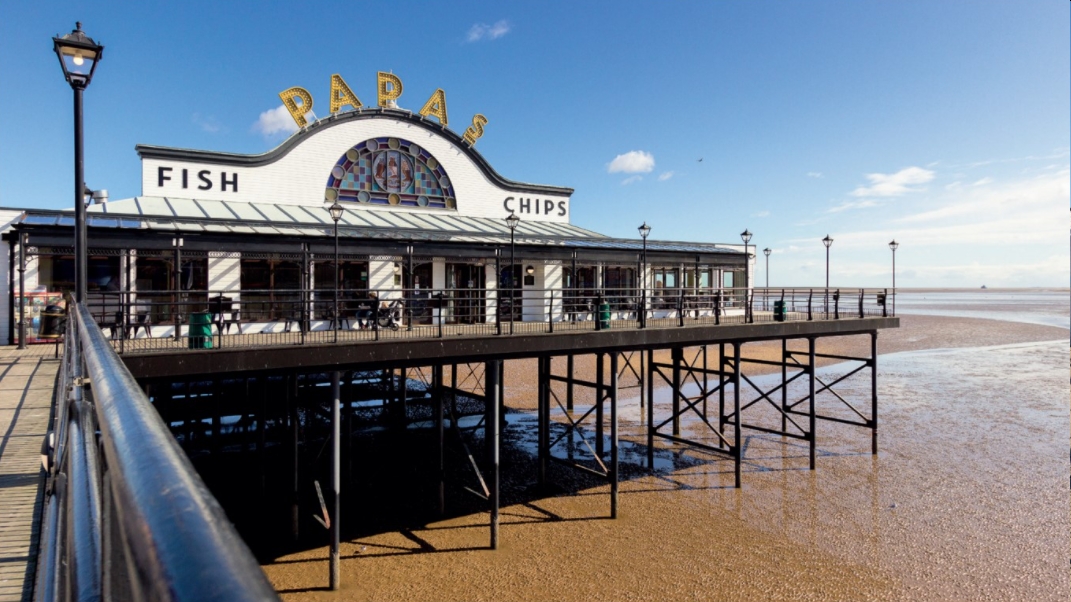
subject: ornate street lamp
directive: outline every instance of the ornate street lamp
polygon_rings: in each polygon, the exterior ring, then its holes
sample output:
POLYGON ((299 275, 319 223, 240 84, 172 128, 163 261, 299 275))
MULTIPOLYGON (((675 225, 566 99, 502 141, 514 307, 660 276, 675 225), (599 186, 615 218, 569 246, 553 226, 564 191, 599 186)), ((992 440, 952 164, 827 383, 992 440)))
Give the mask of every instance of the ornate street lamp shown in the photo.
POLYGON ((506 223, 510 230, 510 241, 511 257, 509 269, 510 279, 510 334, 513 334, 513 327, 516 297, 516 290, 515 292, 517 274, 515 272, 515 231, 521 219, 515 213, 511 212, 505 219, 506 223))
POLYGON ((75 169, 75 239, 74 243, 75 257, 75 300, 83 303, 86 290, 87 259, 86 226, 84 191, 84 161, 83 154, 82 93, 91 81, 98 63, 101 59, 104 47, 95 42, 81 31, 81 23, 77 22, 75 29, 68 35, 53 37, 54 49, 58 57, 66 79, 74 91, 75 169))
POLYGON ((750 256, 748 249, 748 244, 752 238, 753 234, 746 228, 740 235, 745 247, 745 271, 744 296, 745 322, 749 321, 750 309, 750 301, 749 297, 750 287, 750 276, 749 272, 750 256))
MULTIPOLYGON (((338 336, 338 326, 340 325, 339 306, 339 246, 338 223, 342 216, 344 209, 336 200, 327 209, 333 221, 334 237, 334 310, 333 319, 334 341, 337 342, 338 336)), ((373 308, 372 319, 375 320, 377 308, 373 308)))
POLYGON ((834 240, 827 234, 825 238, 821 240, 826 249, 826 271, 825 294, 825 311, 828 315, 829 282, 829 250, 834 240))
POLYGON ((642 225, 637 229, 643 241, 642 262, 642 274, 640 314, 640 328, 645 328, 647 312, 646 307, 646 282, 647 260, 646 253, 647 249, 647 245, 646 241, 652 228, 644 221, 642 225))
POLYGON ((769 289, 769 258, 772 252, 772 250, 768 247, 763 250, 763 252, 766 258, 766 288, 769 289))
POLYGON ((895 271, 895 253, 899 246, 895 239, 889 243, 889 247, 892 252, 892 277, 893 299, 893 315, 895 315, 895 298, 896 294, 895 271))

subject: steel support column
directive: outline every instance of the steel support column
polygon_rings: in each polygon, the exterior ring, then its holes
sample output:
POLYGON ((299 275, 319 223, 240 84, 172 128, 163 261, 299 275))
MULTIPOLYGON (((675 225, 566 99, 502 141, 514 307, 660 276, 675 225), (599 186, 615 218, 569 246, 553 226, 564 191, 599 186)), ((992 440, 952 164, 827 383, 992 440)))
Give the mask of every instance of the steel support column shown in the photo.
POLYGON ((433 393, 435 400, 435 425, 437 440, 437 466, 438 512, 441 517, 445 514, 445 464, 444 441, 444 402, 443 365, 432 366, 433 393))
POLYGON ((876 330, 870 333, 871 345, 871 415, 872 441, 872 455, 877 455, 878 451, 878 401, 877 378, 877 338, 878 334, 876 330))
POLYGON ((610 353, 610 383, 608 393, 610 404, 611 455, 609 467, 609 476, 611 491, 611 518, 616 519, 618 515, 619 475, 619 462, 618 439, 619 434, 618 415, 618 353, 610 353))
POLYGON ((502 360, 487 361, 485 368, 486 413, 485 420, 485 438, 488 464, 487 485, 489 493, 490 517, 490 549, 498 549, 499 541, 499 469, 500 439, 499 404, 500 388, 498 383, 502 365, 502 360))
POLYGON ((808 337, 808 353, 809 361, 808 365, 809 381, 809 431, 808 435, 809 439, 809 466, 810 470, 815 470, 816 464, 816 394, 815 390, 816 376, 816 339, 813 337, 808 337))
POLYGON ((733 342, 733 374, 734 396, 734 464, 735 488, 741 488, 741 471, 743 450, 741 432, 741 422, 742 424, 740 397, 741 392, 740 373, 741 362, 740 361, 742 344, 739 342, 733 342))
POLYGON ((340 558, 339 554, 340 542, 340 444, 340 371, 332 371, 331 376, 332 400, 331 416, 332 436, 332 482, 334 511, 331 522, 330 567, 330 590, 336 590, 340 589, 340 558))

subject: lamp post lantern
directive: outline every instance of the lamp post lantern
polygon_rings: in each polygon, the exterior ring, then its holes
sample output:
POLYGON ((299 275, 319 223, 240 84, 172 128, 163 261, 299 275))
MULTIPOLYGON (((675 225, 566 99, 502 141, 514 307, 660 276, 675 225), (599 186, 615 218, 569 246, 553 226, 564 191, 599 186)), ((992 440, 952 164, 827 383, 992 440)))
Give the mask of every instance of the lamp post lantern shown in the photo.
POLYGON ((895 315, 895 300, 896 292, 895 273, 896 275, 895 266, 895 253, 899 246, 899 243, 894 240, 889 243, 889 247, 892 252, 892 277, 893 299, 893 315, 895 315))
POLYGON ((750 314, 750 301, 749 297, 750 285, 750 276, 749 271, 750 257, 748 244, 753 235, 747 228, 740 235, 745 247, 745 268, 744 291, 744 300, 745 322, 749 321, 748 318, 750 314))
POLYGON ((647 248, 646 240, 652 228, 644 221, 642 225, 638 227, 638 231, 642 239, 642 268, 641 281, 640 328, 646 328, 646 282, 647 260, 646 254, 647 248))
POLYGON ((516 294, 515 290, 517 277, 516 271, 515 252, 515 231, 519 223, 520 219, 515 213, 511 212, 510 215, 504 218, 510 230, 510 249, 511 253, 509 270, 510 296, 510 334, 513 334, 513 326, 515 310, 516 294))
POLYGON ((91 81, 102 55, 104 47, 96 43, 82 32, 80 21, 71 33, 53 38, 54 48, 64 73, 65 78, 74 92, 75 191, 74 195, 75 205, 75 300, 82 303, 86 292, 87 254, 86 235, 84 167, 83 149, 82 94, 91 81))
POLYGON ((828 315, 829 280, 829 250, 834 240, 827 234, 825 238, 821 239, 826 249, 826 270, 825 293, 825 311, 828 315))
POLYGON ((768 247, 763 250, 763 252, 766 258, 766 288, 769 288, 769 258, 772 252, 772 250, 768 247))
MULTIPOLYGON (((333 321, 334 339, 337 343, 338 331, 338 326, 340 325, 339 306, 339 269, 340 265, 339 258, 339 246, 338 223, 342 216, 344 209, 336 200, 327 209, 333 221, 334 247, 334 285, 333 308, 333 321)), ((373 308, 373 321, 375 318, 375 313, 377 308, 373 308)))

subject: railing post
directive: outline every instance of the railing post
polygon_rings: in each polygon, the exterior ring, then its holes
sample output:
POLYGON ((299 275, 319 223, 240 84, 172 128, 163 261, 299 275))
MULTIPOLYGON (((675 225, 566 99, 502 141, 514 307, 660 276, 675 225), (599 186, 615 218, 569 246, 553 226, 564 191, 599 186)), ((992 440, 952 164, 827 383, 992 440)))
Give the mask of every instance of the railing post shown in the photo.
POLYGON ((440 293, 439 300, 440 306, 438 316, 438 338, 444 338, 443 325, 445 319, 446 291, 440 293))
POLYGON ((859 317, 860 319, 864 318, 864 298, 865 290, 860 288, 859 297, 859 317))
POLYGON ((838 288, 834 293, 834 319, 839 321, 839 307, 840 291, 838 288))
POLYGON ((719 288, 714 297, 714 302, 715 324, 720 326, 720 320, 722 300, 722 292, 719 288))
POLYGON ((549 332, 552 333, 554 332, 554 319, 553 315, 554 301, 554 291, 550 290, 548 310, 549 332))
POLYGON ((812 322, 813 318, 812 304, 813 300, 813 289, 810 289, 809 292, 808 299, 807 312, 808 316, 807 320, 812 322))
POLYGON ((890 302, 890 298, 888 294, 888 289, 883 289, 885 293, 885 298, 884 296, 885 301, 882 306, 882 317, 888 317, 887 308, 890 302))
POLYGON ((685 289, 681 288, 678 295, 677 306, 679 327, 684 327, 684 290, 685 289))

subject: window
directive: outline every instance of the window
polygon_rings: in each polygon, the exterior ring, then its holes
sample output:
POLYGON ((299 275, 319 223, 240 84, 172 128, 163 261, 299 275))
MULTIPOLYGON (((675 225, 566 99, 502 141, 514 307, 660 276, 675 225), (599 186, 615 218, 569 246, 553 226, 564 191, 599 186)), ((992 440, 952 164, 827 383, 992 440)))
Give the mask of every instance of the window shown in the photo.
POLYGON ((325 197, 327 201, 333 201, 448 209, 456 208, 453 187, 442 165, 425 149, 407 140, 390 137, 379 137, 366 140, 349 149, 338 161, 328 177, 325 197))
MULTIPOLYGON (((356 304, 349 302, 359 298, 363 299, 367 297, 369 268, 367 262, 339 261, 339 277, 338 284, 340 291, 340 314, 352 316, 356 314, 356 304)), ((314 262, 314 317, 321 319, 327 319, 329 312, 333 310, 334 286, 334 260, 325 260, 314 262)))
POLYGON ((289 318, 299 319, 302 313, 301 292, 302 273, 300 263, 292 260, 272 259, 241 259, 241 307, 243 320, 256 321, 271 321, 289 318))
POLYGON ((138 293, 136 298, 135 309, 139 315, 148 315, 153 323, 164 323, 173 321, 175 312, 182 316, 195 311, 205 311, 207 306, 207 257, 183 256, 177 284, 174 266, 174 257, 139 255, 135 260, 134 276, 138 293))

